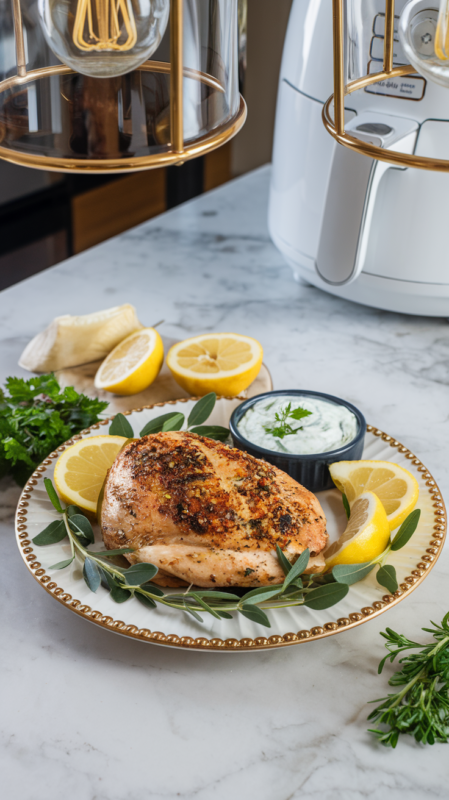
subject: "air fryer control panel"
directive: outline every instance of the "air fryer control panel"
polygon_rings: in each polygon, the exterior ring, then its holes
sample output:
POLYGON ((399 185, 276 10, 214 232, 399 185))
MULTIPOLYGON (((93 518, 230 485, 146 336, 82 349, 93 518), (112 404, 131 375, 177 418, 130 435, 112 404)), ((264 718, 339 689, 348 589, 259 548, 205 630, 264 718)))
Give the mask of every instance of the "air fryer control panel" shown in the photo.
MULTIPOLYGON (((427 82, 425 78, 415 75, 400 77, 394 77, 365 88, 365 93, 380 95, 413 101, 420 101, 424 96, 427 82)), ((367 71, 370 74, 382 71, 383 61, 385 26, 385 13, 377 13, 374 18, 369 53, 370 58, 367 71)), ((394 35, 393 66, 400 66, 408 63, 399 40, 398 29, 399 16, 395 15, 394 35)), ((433 38, 434 30, 430 30, 423 22, 423 29, 420 33, 423 48, 433 47, 433 38)))

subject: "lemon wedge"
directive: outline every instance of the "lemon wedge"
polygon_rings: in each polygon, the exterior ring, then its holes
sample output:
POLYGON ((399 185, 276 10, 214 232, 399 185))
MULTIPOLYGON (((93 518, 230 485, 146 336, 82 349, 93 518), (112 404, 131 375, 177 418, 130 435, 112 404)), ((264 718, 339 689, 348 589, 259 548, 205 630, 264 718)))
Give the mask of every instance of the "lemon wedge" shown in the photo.
POLYGON ((210 392, 225 396, 236 396, 250 385, 259 373, 263 357, 263 349, 258 341, 250 337, 232 333, 213 333, 190 338, 172 346, 167 355, 167 365, 177 383, 192 395, 202 396, 210 392))
POLYGON ((94 384, 96 388, 120 395, 131 395, 139 393, 151 385, 159 373, 163 363, 164 351, 162 340, 158 332, 153 328, 145 328, 128 336, 110 352, 96 373, 94 384))
POLYGON ((391 531, 396 529, 405 520, 416 504, 419 494, 419 485, 414 476, 404 468, 392 462, 365 460, 367 461, 344 461, 335 463, 329 466, 331 476, 335 484, 340 491, 345 493, 350 504, 357 497, 365 491, 374 492, 381 501, 386 512, 391 531))
POLYGON ((330 569, 338 564, 356 564, 368 562, 378 557, 387 547, 390 537, 390 529, 386 513, 382 504, 377 496, 371 492, 364 492, 351 504, 351 512, 346 529, 339 539, 325 550, 324 555, 326 562, 326 568, 330 569))
POLYGON ((107 472, 112 465, 121 449, 127 441, 126 437, 105 435, 87 438, 79 441, 63 452, 56 463, 54 478, 57 490, 62 500, 69 504, 74 504, 86 511, 96 514, 98 500, 107 472))

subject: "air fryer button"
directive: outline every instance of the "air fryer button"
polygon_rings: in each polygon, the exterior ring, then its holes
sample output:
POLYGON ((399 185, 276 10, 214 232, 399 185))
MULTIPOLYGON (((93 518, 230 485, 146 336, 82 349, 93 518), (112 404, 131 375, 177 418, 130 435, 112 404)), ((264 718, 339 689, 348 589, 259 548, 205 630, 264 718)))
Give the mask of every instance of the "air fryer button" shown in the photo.
POLYGON ((385 124, 381 123, 365 123, 356 127, 357 131, 380 136, 388 136, 393 132, 393 128, 385 124))

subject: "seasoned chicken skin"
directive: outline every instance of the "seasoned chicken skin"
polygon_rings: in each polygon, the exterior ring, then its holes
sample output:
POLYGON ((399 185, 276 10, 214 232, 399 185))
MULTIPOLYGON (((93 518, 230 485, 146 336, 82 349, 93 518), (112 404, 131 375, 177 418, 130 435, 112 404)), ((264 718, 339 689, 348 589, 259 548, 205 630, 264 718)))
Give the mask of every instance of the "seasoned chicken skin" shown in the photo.
POLYGON ((276 545, 280 546, 292 563, 306 547, 311 551, 310 572, 324 568, 324 558, 319 555, 327 544, 326 519, 317 498, 282 471, 241 451, 204 437, 184 432, 165 432, 147 436, 128 444, 120 453, 110 470, 106 481, 101 512, 102 535, 107 548, 132 547, 136 552, 126 557, 131 563, 150 562, 160 569, 155 581, 164 586, 177 586, 182 581, 203 587, 268 585, 282 582, 284 575, 276 556, 276 545))

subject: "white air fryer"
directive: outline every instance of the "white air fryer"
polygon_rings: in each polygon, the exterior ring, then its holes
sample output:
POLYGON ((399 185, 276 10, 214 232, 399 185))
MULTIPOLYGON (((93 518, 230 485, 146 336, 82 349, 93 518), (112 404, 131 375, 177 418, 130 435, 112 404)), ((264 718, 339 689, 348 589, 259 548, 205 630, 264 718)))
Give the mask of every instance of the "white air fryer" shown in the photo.
MULTIPOLYGON (((321 118, 323 104, 333 92, 332 67, 332 5, 330 0, 294 0, 284 49, 277 108, 269 214, 269 226, 272 239, 292 268, 296 278, 333 294, 369 306, 418 315, 449 316, 449 174, 397 167, 373 160, 338 145, 326 131, 321 118)), ((449 160, 449 90, 416 74, 372 85, 346 97, 345 130, 379 146, 449 160)), ((347 0, 350 47, 345 61, 348 80, 382 68, 385 0, 347 0)), ((432 47, 438 13, 438 0, 421 0, 416 23, 423 52, 432 47)), ((397 40, 394 55, 396 65, 408 63, 397 40)), ((396 0, 396 15, 400 15, 407 0, 396 0)))

